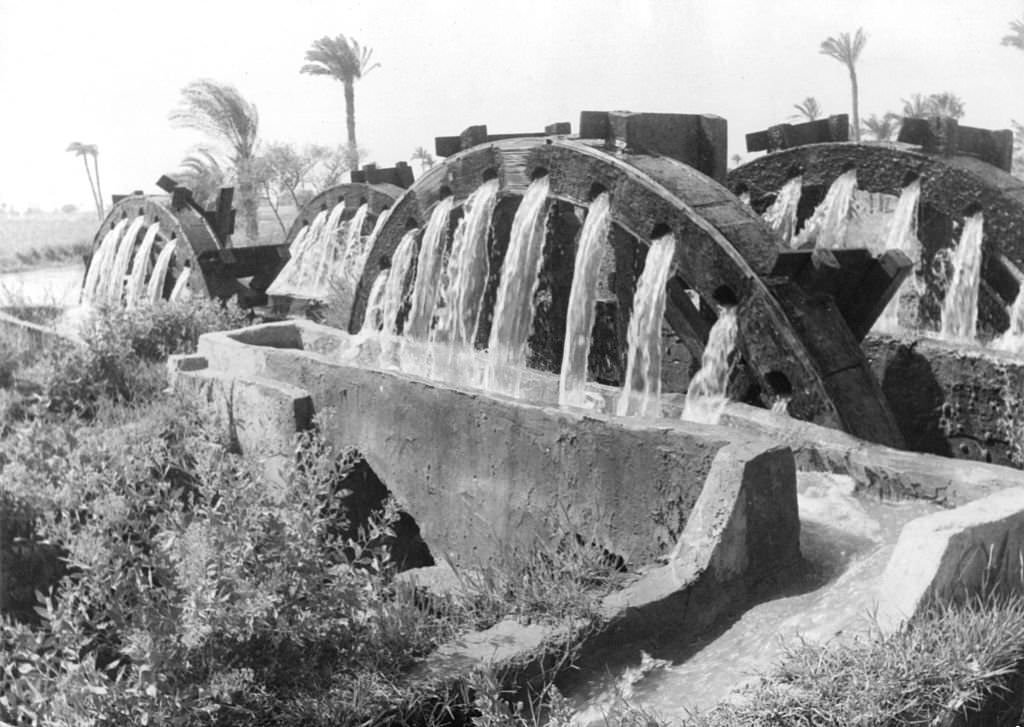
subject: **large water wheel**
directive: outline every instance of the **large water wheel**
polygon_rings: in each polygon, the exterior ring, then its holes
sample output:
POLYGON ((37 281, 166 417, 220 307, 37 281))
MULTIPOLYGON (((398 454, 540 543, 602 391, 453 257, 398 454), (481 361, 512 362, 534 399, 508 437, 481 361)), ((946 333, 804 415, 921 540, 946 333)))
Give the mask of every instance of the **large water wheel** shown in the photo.
MULTIPOLYGON (((747 136, 754 150, 767 148, 770 153, 730 171, 727 182, 732 191, 749 193, 754 210, 763 212, 788 179, 800 173, 803 185, 798 225, 809 217, 834 180, 847 169, 855 169, 859 190, 896 197, 908 182, 917 177, 921 182, 918 234, 922 247, 918 272, 926 286, 917 312, 919 324, 933 328, 938 324, 946 272, 941 264, 943 252, 955 246, 964 215, 980 210, 984 216, 982 284, 979 308, 979 329, 989 336, 1007 329, 1007 308, 1013 302, 1024 279, 1024 181, 1009 174, 1013 139, 1009 131, 995 132, 958 126, 952 119, 904 119, 899 142, 867 142, 827 141, 829 127, 844 116, 795 126, 785 125, 747 136), (803 143, 818 136, 822 143, 803 143)), ((847 138, 843 124, 839 138, 847 138)))
MULTIPOLYGON (((775 269, 782 245, 759 217, 722 185, 688 165, 663 155, 614 151, 614 139, 575 139, 545 136, 494 140, 459 153, 425 173, 397 202, 369 252, 353 305, 350 330, 360 328, 369 290, 408 229, 423 226, 440 199, 452 195, 457 209, 486 179, 497 178, 501 196, 494 215, 491 245, 491 270, 478 341, 486 341, 498 270, 507 245, 512 215, 533 177, 548 175, 554 210, 549 218, 549 247, 557 247, 557 238, 572 241, 581 211, 599 191, 610 193, 613 223, 610 238, 614 253, 615 281, 612 286, 618 299, 618 336, 624 337, 636 279, 644 253, 653 240, 670 231, 676 236, 675 275, 670 278, 666 319, 676 334, 698 353, 706 342, 710 312, 720 303, 738 306, 740 350, 754 386, 744 394, 769 402, 779 397, 790 397, 789 411, 796 417, 843 429, 870 440, 899 445, 902 440, 885 400, 860 351, 858 343, 832 300, 807 295, 796 285, 784 289, 785 306, 762 279, 775 269), (699 307, 690 300, 690 290, 700 297, 699 307)), ((568 285, 551 284, 554 310, 566 303, 557 299, 568 292, 568 285)), ((571 280, 572 253, 555 249, 547 255, 568 263, 571 280)))

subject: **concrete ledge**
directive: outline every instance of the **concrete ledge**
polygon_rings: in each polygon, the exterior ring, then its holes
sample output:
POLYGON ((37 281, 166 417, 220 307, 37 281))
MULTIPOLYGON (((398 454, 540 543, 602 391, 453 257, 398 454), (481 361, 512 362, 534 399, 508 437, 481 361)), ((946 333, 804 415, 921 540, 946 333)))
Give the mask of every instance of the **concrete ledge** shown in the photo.
POLYGON ((735 606, 736 602, 749 596, 758 583, 772 578, 776 572, 798 561, 800 528, 793 457, 785 446, 752 455, 732 445, 718 451, 704 487, 668 564, 648 571, 629 586, 603 599, 602 616, 609 621, 626 621, 620 627, 636 637, 684 622, 697 628, 709 625, 735 606))
POLYGON ((1024 487, 999 492, 956 509, 919 518, 908 523, 904 528, 882 578, 877 616, 880 627, 888 633, 897 630, 908 620, 934 604, 962 603, 973 597, 995 593, 1003 595, 1024 593, 1024 487))
POLYGON ((792 448, 800 471, 826 471, 849 475, 857 481, 858 490, 867 490, 889 499, 923 498, 951 508, 1011 487, 1024 487, 1024 472, 1013 468, 984 463, 905 451, 869 443, 842 432, 742 404, 731 403, 726 407, 723 424, 761 435, 792 448))
POLYGON ((206 362, 201 356, 174 356, 168 361, 169 377, 174 387, 180 391, 190 391, 211 404, 215 424, 246 454, 260 461, 267 476, 280 477, 284 469, 295 460, 295 433, 312 427, 313 407, 309 394, 303 389, 275 381, 250 377, 237 377, 200 366, 206 362))
POLYGON ((308 391, 321 417, 321 426, 330 442, 358 449, 421 527, 421 534, 434 552, 451 555, 454 566, 487 560, 514 547, 530 548, 536 537, 546 537, 552 526, 574 532, 623 558, 633 568, 666 556, 676 543, 720 448, 734 444, 747 460, 774 447, 758 435, 667 419, 654 422, 540 405, 344 362, 352 338, 343 332, 306 322, 288 322, 201 336, 199 351, 213 369, 228 375, 286 382, 308 391))

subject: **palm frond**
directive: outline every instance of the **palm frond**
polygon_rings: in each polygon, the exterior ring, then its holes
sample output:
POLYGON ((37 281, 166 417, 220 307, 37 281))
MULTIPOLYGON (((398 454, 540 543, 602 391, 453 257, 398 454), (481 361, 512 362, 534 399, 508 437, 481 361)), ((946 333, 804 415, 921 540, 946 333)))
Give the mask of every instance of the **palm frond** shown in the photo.
POLYGON ((179 127, 195 129, 228 146, 233 152, 236 163, 249 159, 254 156, 258 138, 259 115, 256 106, 248 102, 233 86, 206 79, 198 79, 182 89, 182 97, 178 107, 170 112, 171 123, 179 127))

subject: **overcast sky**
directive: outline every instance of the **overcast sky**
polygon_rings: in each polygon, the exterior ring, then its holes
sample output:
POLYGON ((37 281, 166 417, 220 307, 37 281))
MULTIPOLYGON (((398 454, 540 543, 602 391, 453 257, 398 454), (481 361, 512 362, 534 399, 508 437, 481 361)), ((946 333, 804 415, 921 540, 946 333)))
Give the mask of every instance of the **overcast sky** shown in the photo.
POLYGON ((849 111, 849 86, 845 68, 817 51, 823 38, 863 26, 869 38, 859 64, 862 114, 897 110, 910 94, 953 91, 966 101, 965 125, 1006 129, 1011 119, 1024 120, 1024 53, 999 45, 1011 20, 1024 16, 1024 0, 522 0, 497 2, 446 0, 294 0, 290 2, 166 0, 159 2, 0 0, 0 203, 51 209, 66 203, 89 207, 89 189, 80 161, 64 150, 71 141, 98 144, 104 195, 140 189, 153 193, 156 177, 172 170, 199 139, 191 132, 171 128, 167 118, 185 84, 201 76, 233 84, 260 109, 262 140, 333 144, 345 142, 343 87, 328 78, 299 75, 305 50, 315 38, 344 33, 371 47, 380 66, 355 86, 359 144, 380 167, 408 158, 417 145, 433 150, 433 136, 456 134, 471 124, 485 123, 493 133, 537 131, 554 121, 571 121, 575 132, 581 109, 716 113, 729 121, 730 153, 743 152, 743 134, 789 119, 795 103, 814 95, 828 114, 849 111))

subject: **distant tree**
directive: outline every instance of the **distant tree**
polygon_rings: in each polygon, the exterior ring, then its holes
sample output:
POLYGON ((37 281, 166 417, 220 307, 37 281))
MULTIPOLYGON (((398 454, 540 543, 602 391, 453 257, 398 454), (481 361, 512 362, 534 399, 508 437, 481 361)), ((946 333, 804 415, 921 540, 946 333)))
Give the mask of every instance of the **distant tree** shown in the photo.
POLYGON ((354 88, 355 83, 381 64, 372 62, 372 48, 362 46, 354 39, 340 34, 334 38, 326 36, 313 42, 312 46, 305 54, 306 64, 300 68, 300 73, 329 76, 343 83, 346 112, 346 123, 348 146, 348 167, 356 170, 359 166, 359 152, 356 136, 354 88))
POLYGON ((1011 21, 1009 25, 1011 33, 1004 36, 1001 41, 1002 45, 1016 48, 1020 50, 1024 51, 1024 17, 1018 20, 1011 21))
POLYGON ((739 166, 742 162, 742 156, 738 153, 732 155, 731 159, 734 168, 739 166))
POLYGON ((842 33, 835 37, 830 37, 821 43, 819 52, 833 58, 846 66, 850 77, 852 104, 852 123, 851 127, 854 141, 860 141, 859 94, 856 64, 866 43, 867 37, 862 28, 858 28, 853 37, 848 33, 842 33))
POLYGON ((818 119, 822 114, 822 110, 816 98, 812 97, 807 97, 800 103, 794 104, 794 108, 798 111, 798 114, 793 115, 792 118, 801 118, 810 121, 818 119))
POLYGON ((873 114, 866 118, 862 123, 862 131, 874 139, 880 141, 892 140, 899 129, 899 116, 891 112, 887 112, 881 116, 873 114))
POLYGON ((263 198, 271 208, 283 232, 287 233, 287 228, 280 213, 281 206, 291 204, 299 208, 309 196, 303 192, 317 193, 336 182, 345 169, 345 153, 318 145, 308 145, 300 151, 292 143, 274 142, 267 145, 256 161, 256 178, 263 198))
POLYGON ((410 161, 418 162, 421 166, 421 172, 422 172, 432 167, 436 163, 433 155, 423 146, 419 146, 414 151, 410 159, 410 161))
POLYGON ((170 112, 170 120, 175 126, 198 130, 223 146, 229 155, 230 162, 237 186, 246 237, 254 244, 259 238, 258 206, 259 202, 253 174, 253 165, 257 150, 259 118, 257 107, 246 100, 233 86, 207 79, 198 79, 182 88, 179 105, 170 112))
POLYGON ((1024 125, 1016 121, 1011 121, 1014 135, 1014 153, 1012 169, 1014 174, 1018 177, 1024 179, 1024 125))
POLYGON ((944 116, 956 119, 963 118, 965 111, 965 104, 961 98, 955 94, 948 92, 935 93, 925 96, 921 94, 914 94, 908 99, 902 99, 903 105, 903 117, 908 118, 924 118, 934 116, 944 116))
MULTIPOLYGON (((318 163, 308 176, 309 183, 313 190, 318 192, 341 183, 344 174, 350 170, 349 163, 349 148, 343 144, 335 147, 316 147, 321 153, 318 163)), ((366 149, 359 149, 359 157, 367 156, 366 149)))
POLYGON ((77 213, 78 209, 76 205, 69 203, 61 206, 60 211, 64 214, 69 215, 77 213))
POLYGON ((211 149, 199 147, 180 162, 178 171, 172 176, 181 183, 190 188, 197 203, 204 207, 210 206, 214 201, 220 188, 230 184, 230 175, 211 149))
POLYGON ((84 144, 80 142, 73 142, 67 147, 66 151, 74 153, 81 158, 87 174, 94 203, 97 211, 98 219, 102 220, 104 216, 104 206, 102 196, 98 166, 98 147, 93 144, 84 144), (93 163, 93 169, 90 169, 88 161, 91 156, 93 163))

